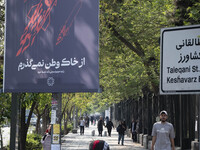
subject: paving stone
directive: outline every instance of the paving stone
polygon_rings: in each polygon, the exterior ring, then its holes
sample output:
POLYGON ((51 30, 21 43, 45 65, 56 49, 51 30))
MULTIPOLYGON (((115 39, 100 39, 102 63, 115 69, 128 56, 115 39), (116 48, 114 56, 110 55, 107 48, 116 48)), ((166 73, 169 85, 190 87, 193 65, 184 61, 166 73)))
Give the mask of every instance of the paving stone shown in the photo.
MULTIPOLYGON (((72 133, 70 133, 66 135, 62 138, 61 150, 88 150, 89 148, 89 143, 94 140, 102 140, 106 141, 109 145, 111 150, 146 150, 141 144, 137 143, 133 143, 131 138, 125 135, 124 145, 118 145, 118 134, 115 129, 112 130, 111 137, 102 135, 102 137, 98 136, 98 131, 96 126, 90 125, 88 129, 88 127, 85 128, 85 132, 84 135, 80 135, 80 131, 78 128, 78 132, 76 134, 72 133), (93 135, 91 134, 94 129, 95 131, 95 136, 91 136, 93 135)), ((103 132, 108 130, 105 127, 103 132)))

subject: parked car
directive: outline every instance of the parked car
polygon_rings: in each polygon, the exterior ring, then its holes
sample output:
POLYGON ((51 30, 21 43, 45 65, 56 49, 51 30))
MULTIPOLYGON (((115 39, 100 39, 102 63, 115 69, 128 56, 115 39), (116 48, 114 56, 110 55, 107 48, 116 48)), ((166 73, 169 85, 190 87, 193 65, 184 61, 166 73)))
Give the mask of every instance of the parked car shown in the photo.
POLYGON ((30 121, 30 124, 36 126, 37 120, 37 118, 36 117, 32 117, 30 121))

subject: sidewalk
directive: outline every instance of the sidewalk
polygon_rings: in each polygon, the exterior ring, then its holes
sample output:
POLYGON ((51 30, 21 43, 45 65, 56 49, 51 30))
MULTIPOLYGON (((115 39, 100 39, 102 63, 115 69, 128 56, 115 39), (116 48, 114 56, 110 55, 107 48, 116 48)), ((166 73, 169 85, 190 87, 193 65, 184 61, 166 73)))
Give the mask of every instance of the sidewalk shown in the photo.
MULTIPOLYGON (((85 128, 85 133, 84 135, 80 135, 80 131, 78 128, 78 133, 76 134, 70 133, 66 135, 62 138, 61 150, 88 150, 90 141, 97 140, 102 140, 106 141, 109 145, 111 150, 146 150, 138 143, 133 143, 131 138, 125 135, 124 145, 118 145, 118 134, 115 129, 112 130, 111 137, 107 136, 104 136, 104 133, 102 137, 99 137, 98 135, 98 131, 96 126, 90 125, 90 127, 89 128, 85 128), (92 136, 92 130, 95 130, 95 136, 92 136)), ((103 133, 108 130, 105 127, 103 133)))

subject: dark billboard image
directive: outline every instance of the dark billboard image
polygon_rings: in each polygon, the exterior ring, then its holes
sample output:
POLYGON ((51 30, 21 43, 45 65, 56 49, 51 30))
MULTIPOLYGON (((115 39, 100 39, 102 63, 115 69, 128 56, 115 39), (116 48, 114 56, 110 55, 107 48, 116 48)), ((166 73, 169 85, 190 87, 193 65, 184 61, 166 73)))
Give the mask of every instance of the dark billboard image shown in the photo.
POLYGON ((6 13, 6 22, 4 66, 4 92, 97 92, 99 88, 99 8, 99 0, 24 0, 20 1, 12 0, 7 0, 6 13))

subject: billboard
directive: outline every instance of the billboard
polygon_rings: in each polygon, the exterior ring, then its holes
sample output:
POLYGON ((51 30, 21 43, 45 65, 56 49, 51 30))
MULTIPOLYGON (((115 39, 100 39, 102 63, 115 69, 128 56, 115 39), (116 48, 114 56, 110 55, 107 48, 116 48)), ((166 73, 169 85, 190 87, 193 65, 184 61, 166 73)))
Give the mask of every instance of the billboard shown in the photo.
POLYGON ((160 71, 160 94, 193 94, 200 93, 200 25, 194 25, 192 26, 188 26, 169 28, 165 28, 161 30, 161 40, 160 71))
POLYGON ((97 92, 99 88, 99 42, 99 0, 24 0, 20 1, 12 0, 7 0, 6 13, 6 22, 4 68, 4 92, 97 92))

